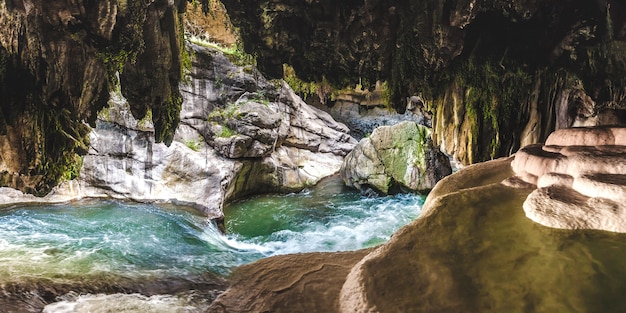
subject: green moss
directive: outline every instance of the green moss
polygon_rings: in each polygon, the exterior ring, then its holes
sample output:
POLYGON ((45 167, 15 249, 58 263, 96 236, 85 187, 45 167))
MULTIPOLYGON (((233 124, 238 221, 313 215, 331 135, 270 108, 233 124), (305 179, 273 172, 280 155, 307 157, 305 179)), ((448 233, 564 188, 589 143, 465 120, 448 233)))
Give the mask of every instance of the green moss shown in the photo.
POLYGON ((231 129, 227 126, 225 125, 221 125, 221 129, 220 133, 217 134, 218 137, 225 138, 229 138, 234 136, 238 134, 237 133, 236 131, 231 129))
POLYGON ((240 66, 256 66, 256 56, 246 53, 244 49, 242 43, 238 42, 230 46, 223 46, 217 43, 210 42, 200 39, 196 37, 189 37, 188 40, 193 43, 202 46, 216 50, 221 52, 234 64, 240 66))
POLYGON ((184 45, 181 45, 180 53, 181 71, 181 83, 189 85, 191 82, 191 75, 193 70, 192 63, 193 55, 193 51, 189 49, 184 45))
POLYGON ((186 140, 183 143, 190 149, 196 152, 198 152, 200 149, 203 139, 199 137, 198 138, 186 140))
POLYGON ((303 98, 307 98, 312 95, 316 94, 318 87, 316 83, 312 82, 306 82, 297 77, 295 70, 290 66, 284 63, 283 67, 284 75, 284 79, 287 84, 299 95, 303 98))
POLYGON ((470 124, 470 134, 468 134, 468 152, 472 153, 473 161, 479 161, 500 156, 505 152, 500 149, 503 142, 512 140, 512 130, 517 128, 519 110, 528 97, 533 79, 533 75, 529 73, 519 65, 512 63, 504 65, 488 58, 479 59, 472 57, 467 60, 458 62, 451 67, 447 81, 443 86, 450 86, 452 82, 465 89, 465 95, 463 100, 466 113, 466 119, 470 124), (479 139, 485 141, 480 143, 479 139))
POLYGON ((137 125, 142 128, 146 128, 152 120, 152 111, 149 109, 148 109, 145 115, 142 119, 139 120, 137 125))
POLYGON ((208 116, 208 120, 210 121, 223 122, 228 119, 230 119, 236 117, 239 113, 238 109, 240 108, 240 104, 238 103, 229 103, 226 107, 222 108, 217 108, 210 112, 208 116))
POLYGON ((155 129, 155 142, 164 142, 167 146, 172 142, 176 128, 180 121, 180 112, 183 100, 177 88, 171 92, 173 93, 168 102, 167 101, 163 107, 153 107, 153 121, 155 129))

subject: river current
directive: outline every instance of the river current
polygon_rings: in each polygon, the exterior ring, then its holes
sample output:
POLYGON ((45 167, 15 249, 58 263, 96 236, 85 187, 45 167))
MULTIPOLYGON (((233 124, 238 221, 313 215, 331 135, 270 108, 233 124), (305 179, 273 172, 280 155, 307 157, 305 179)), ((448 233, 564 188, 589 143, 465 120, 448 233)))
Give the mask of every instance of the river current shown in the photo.
POLYGON ((384 243, 394 232, 417 217, 424 199, 418 195, 400 195, 376 198, 365 197, 344 188, 337 179, 323 181, 318 187, 295 194, 259 196, 232 204, 225 208, 226 234, 222 234, 213 223, 189 208, 166 205, 141 204, 102 200, 39 206, 12 206, 0 208, 0 285, 5 297, 0 303, 7 311, 20 311, 27 307, 32 311, 57 312, 202 312, 224 278, 236 267, 272 255, 303 252, 356 250, 384 243))

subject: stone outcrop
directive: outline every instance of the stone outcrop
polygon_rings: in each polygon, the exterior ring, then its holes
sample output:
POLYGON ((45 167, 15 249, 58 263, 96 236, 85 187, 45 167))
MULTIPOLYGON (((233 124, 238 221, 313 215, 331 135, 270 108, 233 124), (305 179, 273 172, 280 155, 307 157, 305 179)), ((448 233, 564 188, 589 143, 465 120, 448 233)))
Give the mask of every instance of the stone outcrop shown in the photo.
POLYGON ((215 313, 238 312, 335 312, 339 304, 339 295, 343 281, 353 265, 367 254, 369 250, 363 250, 352 252, 322 253, 315 253, 275 256, 238 268, 233 275, 232 287, 214 301, 207 312, 215 313), (280 276, 280 282, 276 279, 280 276))
POLYGON ((370 251, 363 257, 362 251, 349 252, 342 255, 331 253, 304 254, 273 257, 243 267, 228 290, 211 305, 209 312, 262 311, 382 312, 571 312, 573 308, 581 312, 620 312, 626 308, 622 300, 626 273, 623 269, 623 260, 626 255, 626 235, 588 230, 554 230, 536 224, 524 216, 523 203, 534 188, 529 184, 520 184, 521 188, 502 183, 515 175, 511 168, 512 157, 469 166, 443 179, 429 194, 419 218, 396 233, 389 242, 370 251), (319 282, 324 282, 324 288, 319 288, 319 282), (347 266, 351 270, 345 275, 347 266))
POLYGON ((430 138, 431 132, 426 126, 418 125, 414 122, 405 121, 392 126, 383 126, 376 128, 370 136, 361 140, 351 153, 347 155, 341 169, 341 175, 346 185, 354 187, 365 193, 374 192, 384 194, 403 192, 426 192, 433 188, 438 181, 452 172, 449 159, 434 146, 430 138))
POLYGON ((382 97, 384 87, 380 86, 373 91, 358 89, 339 90, 333 93, 334 99, 329 99, 325 104, 319 103, 319 96, 315 95, 310 95, 306 99, 307 102, 327 112, 336 120, 346 124, 350 130, 350 134, 355 138, 359 140, 370 135, 378 126, 388 126, 397 124, 403 121, 412 121, 418 124, 432 128, 432 114, 427 112, 422 99, 416 96, 407 98, 407 109, 402 115, 389 106, 382 97))
POLYGON ((252 66, 237 66, 220 52, 193 45, 193 68, 189 83, 181 85, 184 100, 180 116, 181 121, 170 146, 155 142, 155 127, 150 118, 136 119, 128 102, 118 93, 114 93, 108 108, 100 112, 97 125, 89 135, 91 145, 85 156, 77 179, 65 182, 43 198, 25 195, 18 191, 5 188, 0 196, 0 203, 29 202, 56 202, 85 197, 108 197, 140 201, 176 203, 195 207, 211 218, 221 219, 223 203, 248 195, 269 192, 294 192, 314 184, 322 178, 339 172, 344 157, 356 143, 345 126, 336 122, 326 113, 307 105, 284 82, 267 80, 252 66), (232 128, 229 134, 219 133, 220 128, 232 128))
POLYGON ((463 164, 470 164, 512 154, 523 146, 544 141, 553 130, 575 126, 625 124, 626 31, 625 4, 616 0, 588 1, 506 1, 502 0, 468 1, 409 0, 341 1, 324 0, 300 2, 260 0, 253 5, 233 0, 223 0, 234 24, 240 28, 247 51, 257 53, 260 68, 268 74, 281 77, 284 63, 292 65, 298 76, 308 81, 327 81, 337 87, 353 86, 360 83, 371 90, 376 81, 387 81, 392 106, 403 112, 408 96, 421 96, 427 108, 434 115, 433 130, 434 144, 463 164))
POLYGON ((33 1, 11 0, 0 3, 0 75, 0 147, 0 186, 8 186, 39 195, 44 194, 62 180, 75 177, 78 172, 77 159, 88 152, 90 128, 84 122, 95 125, 97 112, 107 105, 110 90, 114 90, 115 72, 120 72, 122 91, 129 101, 132 113, 138 120, 151 112, 157 142, 171 143, 177 123, 182 100, 178 87, 181 76, 180 56, 182 39, 181 20, 187 2, 183 0, 129 1, 61 1, 53 3, 40 0, 33 1))
POLYGON ((597 229, 618 232, 626 232, 626 149, 626 128, 602 127, 598 128, 573 128, 560 130, 550 135, 545 145, 533 145, 525 147, 516 153, 513 168, 520 179, 537 188, 528 198, 524 204, 524 210, 530 219, 546 226, 570 229, 597 229))

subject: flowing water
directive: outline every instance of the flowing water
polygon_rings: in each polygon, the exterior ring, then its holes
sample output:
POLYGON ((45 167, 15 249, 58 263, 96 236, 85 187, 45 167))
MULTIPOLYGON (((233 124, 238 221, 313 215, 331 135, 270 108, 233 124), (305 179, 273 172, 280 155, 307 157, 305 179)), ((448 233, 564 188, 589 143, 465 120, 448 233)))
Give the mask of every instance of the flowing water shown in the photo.
POLYGON ((91 201, 68 204, 37 206, 13 206, 0 209, 0 285, 5 298, 0 300, 0 307, 7 311, 23 311, 27 302, 29 311, 37 311, 47 304, 43 312, 194 312, 203 310, 233 268, 272 255, 302 252, 352 250, 373 246, 384 242, 399 228, 417 217, 423 198, 416 195, 402 195, 379 198, 367 198, 345 189, 335 180, 329 180, 314 189, 295 194, 279 196, 262 196, 232 204, 225 209, 227 234, 223 236, 211 221, 186 208, 145 204, 132 204, 113 201, 91 201))

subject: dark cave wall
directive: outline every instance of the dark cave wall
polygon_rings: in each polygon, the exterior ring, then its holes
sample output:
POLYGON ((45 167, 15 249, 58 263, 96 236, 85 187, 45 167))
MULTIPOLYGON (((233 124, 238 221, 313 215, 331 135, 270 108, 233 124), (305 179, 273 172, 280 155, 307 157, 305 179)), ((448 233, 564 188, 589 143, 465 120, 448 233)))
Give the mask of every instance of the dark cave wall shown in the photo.
POLYGON ((291 64, 300 78, 315 81, 325 80, 338 87, 356 83, 372 84, 377 80, 387 81, 392 103, 400 111, 404 111, 407 96, 420 94, 436 117, 434 140, 446 151, 465 164, 475 163, 515 152, 521 145, 543 141, 553 129, 578 125, 591 125, 624 122, 626 62, 626 9, 624 3, 614 0, 554 0, 548 1, 450 0, 338 1, 324 0, 297 2, 280 0, 260 1, 253 4, 232 0, 222 0, 234 24, 240 28, 246 50, 256 55, 260 69, 276 77, 282 76, 282 63, 291 64))
POLYGON ((170 143, 178 122, 181 99, 178 84, 181 77, 180 59, 181 27, 180 19, 187 1, 109 0, 50 1, 40 0, 6 0, 0 2, 0 70, 0 186, 7 186, 37 194, 44 194, 61 181, 75 177, 80 167, 81 155, 86 153, 89 145, 88 134, 99 110, 107 105, 110 90, 116 89, 117 79, 115 73, 120 72, 122 93, 127 97, 136 118, 140 119, 151 111, 157 140, 170 143))

